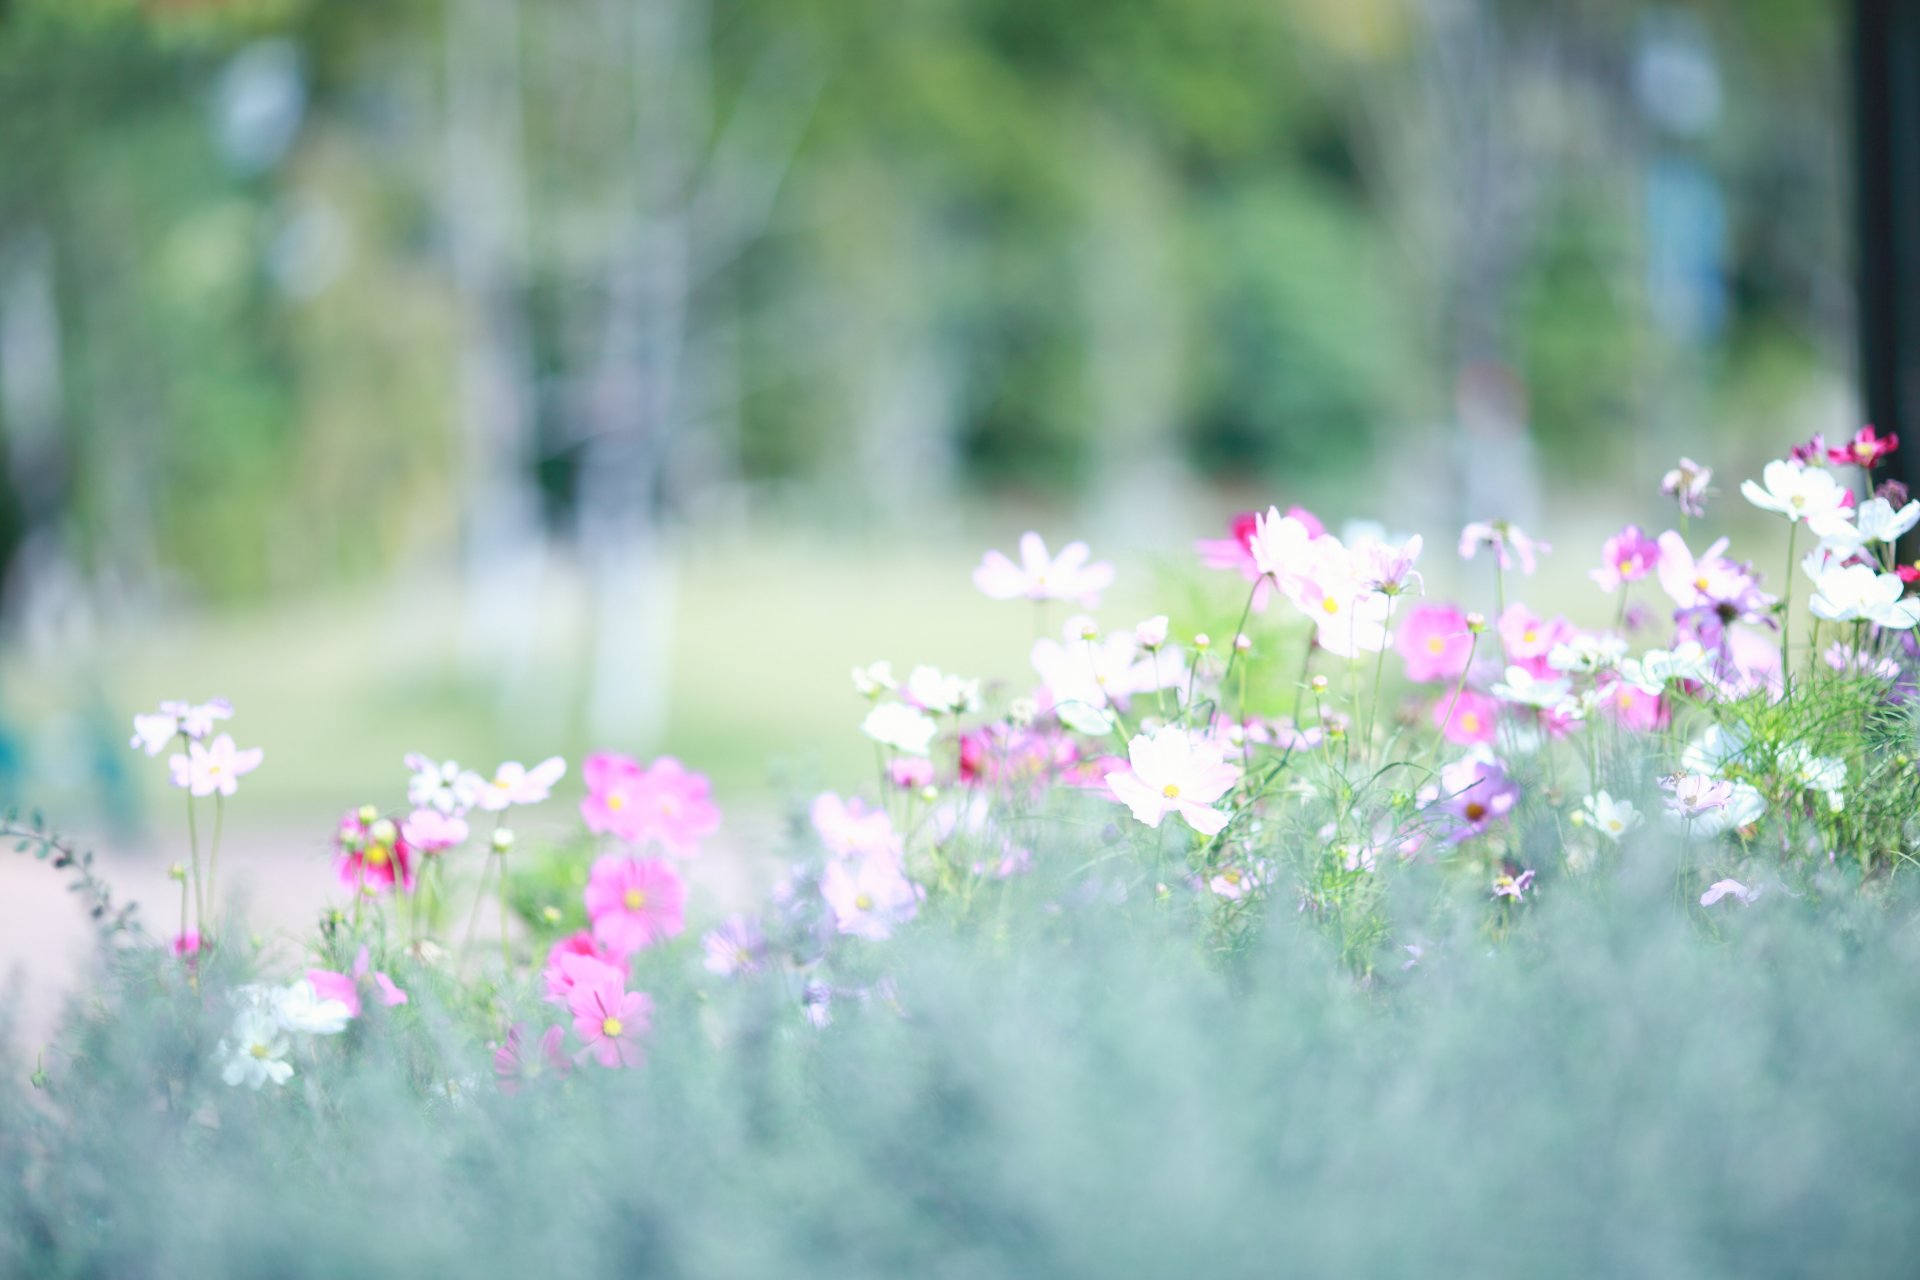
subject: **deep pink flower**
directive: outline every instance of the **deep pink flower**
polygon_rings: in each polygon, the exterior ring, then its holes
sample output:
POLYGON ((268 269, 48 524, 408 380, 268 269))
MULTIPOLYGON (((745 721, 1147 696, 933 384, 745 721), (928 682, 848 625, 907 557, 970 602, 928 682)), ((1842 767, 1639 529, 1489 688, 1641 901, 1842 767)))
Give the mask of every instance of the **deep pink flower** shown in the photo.
POLYGON ((563 1080, 571 1071, 573 1065, 563 1050, 564 1029, 557 1025, 551 1027, 540 1037, 538 1058, 527 1051, 525 1023, 515 1023, 508 1030, 503 1043, 495 1049, 494 1066, 497 1082, 502 1092, 510 1095, 516 1093, 527 1083, 549 1070, 563 1080))
POLYGON ((545 989, 544 999, 550 1003, 566 1005, 577 982, 598 977, 603 969, 612 970, 624 980, 628 972, 627 960, 603 950, 594 950, 589 934, 581 933, 560 941, 551 949, 542 976, 545 989), (579 939, 587 939, 584 950, 579 939))
POLYGON ((1424 603, 1409 611, 1399 626, 1396 638, 1396 649, 1405 661, 1408 678, 1416 682, 1456 680, 1465 671, 1474 646, 1474 637, 1469 631, 1465 612, 1451 605, 1424 603))
POLYGON ((338 876, 342 884, 356 893, 382 893, 398 885, 409 894, 414 888, 414 853, 398 823, 376 816, 368 818, 369 809, 347 811, 340 820, 335 837, 338 876))
POLYGON ((1862 427, 1846 445, 1828 449, 1828 457, 1833 463, 1854 465, 1870 470, 1898 448, 1898 434, 1878 436, 1872 424, 1862 427))
POLYGON ((173 937, 170 944, 171 953, 175 956, 185 958, 191 966, 202 949, 202 937, 198 930, 188 930, 173 937))
POLYGON ((1588 575, 1605 591, 1611 594, 1625 584, 1643 579, 1653 573, 1658 563, 1660 554, 1659 544, 1634 525, 1627 525, 1603 544, 1601 566, 1588 575))
POLYGON ((594 862, 584 896, 594 938, 604 946, 629 955, 680 933, 684 927, 685 886, 673 866, 662 858, 643 859, 622 855, 606 855, 594 862))
POLYGON ((634 845, 655 839, 669 852, 685 857, 698 852, 698 841, 718 829, 721 815, 710 799, 710 783, 705 776, 688 770, 674 757, 662 756, 645 769, 626 756, 603 752, 588 756, 582 766, 588 793, 580 807, 589 830, 612 834, 634 845))
POLYGON ((574 1030, 597 1061, 605 1067, 618 1068, 640 1064, 644 1059, 640 1041, 649 1029, 654 1001, 646 993, 626 991, 624 974, 609 970, 576 981, 569 995, 568 1008, 574 1019, 574 1030))

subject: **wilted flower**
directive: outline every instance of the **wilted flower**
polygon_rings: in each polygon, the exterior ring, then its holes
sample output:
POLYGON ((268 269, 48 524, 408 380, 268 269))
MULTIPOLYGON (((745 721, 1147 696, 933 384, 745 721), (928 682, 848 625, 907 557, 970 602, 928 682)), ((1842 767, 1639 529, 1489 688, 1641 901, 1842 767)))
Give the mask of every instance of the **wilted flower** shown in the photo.
POLYGON ((1696 517, 1704 515, 1705 498, 1711 493, 1709 487, 1713 470, 1683 456, 1677 467, 1666 473, 1661 482, 1661 492, 1676 499, 1683 514, 1696 517))
POLYGON ((1504 570, 1518 567, 1524 575, 1531 575, 1537 570, 1537 556, 1552 551, 1549 544, 1532 538, 1518 526, 1505 520, 1470 523, 1463 528, 1458 545, 1458 554, 1464 559, 1473 559, 1481 547, 1491 548, 1496 552, 1499 565, 1504 570))

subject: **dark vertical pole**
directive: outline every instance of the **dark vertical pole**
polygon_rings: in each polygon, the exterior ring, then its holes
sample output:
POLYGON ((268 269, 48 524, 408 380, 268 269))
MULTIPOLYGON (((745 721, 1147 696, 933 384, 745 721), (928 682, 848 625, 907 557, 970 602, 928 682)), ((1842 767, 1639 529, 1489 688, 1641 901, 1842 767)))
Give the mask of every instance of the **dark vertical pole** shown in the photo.
POLYGON ((1860 362, 1867 418, 1881 431, 1899 433, 1903 445, 1892 461, 1892 473, 1920 496, 1920 0, 1853 0, 1855 177, 1860 362))

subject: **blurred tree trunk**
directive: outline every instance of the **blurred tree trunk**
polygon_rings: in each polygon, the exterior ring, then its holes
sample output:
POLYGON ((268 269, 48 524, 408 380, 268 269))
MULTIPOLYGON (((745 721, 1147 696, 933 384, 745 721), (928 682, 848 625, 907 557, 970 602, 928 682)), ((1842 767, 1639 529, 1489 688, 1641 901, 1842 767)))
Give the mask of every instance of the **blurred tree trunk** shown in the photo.
POLYGON ((463 527, 464 583, 460 651, 463 664, 495 679, 510 697, 530 665, 541 613, 538 604, 545 559, 532 466, 534 461, 534 371, 527 315, 528 255, 522 119, 523 71, 520 0, 447 0, 444 39, 446 98, 446 209, 455 283, 464 311, 458 358, 458 459, 463 527))

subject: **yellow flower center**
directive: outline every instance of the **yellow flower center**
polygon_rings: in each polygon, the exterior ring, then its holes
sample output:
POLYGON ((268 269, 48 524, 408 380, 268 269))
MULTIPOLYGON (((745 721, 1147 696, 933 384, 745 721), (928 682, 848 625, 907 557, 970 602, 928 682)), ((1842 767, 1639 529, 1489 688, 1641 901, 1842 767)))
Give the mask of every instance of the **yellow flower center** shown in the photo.
POLYGON ((1322 606, 1324 612, 1330 615, 1335 614, 1339 611, 1339 603, 1334 599, 1330 597, 1323 599, 1322 606))
POLYGON ((623 901, 625 908, 630 911, 638 911, 646 904, 646 897, 644 892, 637 888, 630 888, 624 894, 623 901))
POLYGON ((1694 580, 1693 584, 1697 590, 1704 592, 1708 590, 1710 583, 1708 579, 1705 575, 1701 575, 1694 580))
POLYGON ((1611 819, 1607 822, 1608 829, 1616 834, 1623 832, 1624 828, 1624 822, 1620 819, 1616 817, 1611 819))
POLYGON ((1617 568, 1620 572, 1624 573, 1630 570, 1634 567, 1634 562, 1629 558, 1619 560, 1617 568))
POLYGON ((1522 633, 1522 637, 1523 643, 1532 644, 1537 642, 1538 635, 1537 630, 1529 629, 1522 633))
POLYGON ((1477 733, 1481 726, 1481 720, 1476 712, 1465 712, 1461 717, 1460 723, 1463 731, 1469 733, 1477 733))
POLYGON ((254 1058, 263 1060, 271 1057, 271 1049, 267 1043, 255 1042, 250 1047, 249 1051, 254 1058))
POLYGON ((1445 647, 1445 642, 1443 638, 1436 636, 1429 639, 1427 643, 1427 648, 1429 652, 1436 655, 1442 653, 1445 647))
POLYGON ((625 808, 627 802, 624 794, 616 792, 609 795, 606 800, 606 806, 610 811, 617 812, 625 808))
POLYGON ((374 866, 385 866, 389 861, 390 855, 388 849, 381 845, 371 845, 365 855, 366 862, 374 866))
POLYGON ((1486 807, 1478 802, 1470 802, 1465 806, 1464 813, 1469 821, 1478 822, 1486 816, 1488 811, 1486 807))
POLYGON ((622 1033, 624 1028, 621 1020, 616 1017, 608 1017, 603 1020, 602 1027, 603 1035, 609 1038, 618 1038, 622 1033))
POLYGON ((862 892, 856 895, 854 899, 854 906, 861 911, 870 911, 874 906, 874 900, 869 894, 862 892))
POLYGON ((1163 786, 1163 796, 1169 799, 1175 799, 1179 797, 1180 793, 1180 787, 1176 784, 1170 783, 1163 786))

